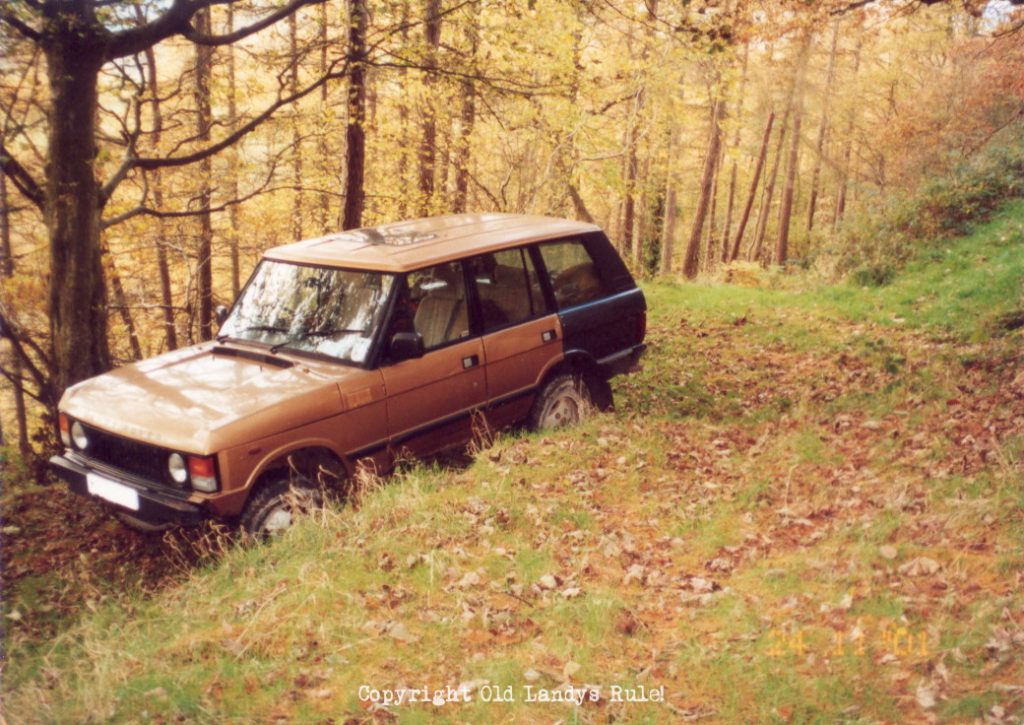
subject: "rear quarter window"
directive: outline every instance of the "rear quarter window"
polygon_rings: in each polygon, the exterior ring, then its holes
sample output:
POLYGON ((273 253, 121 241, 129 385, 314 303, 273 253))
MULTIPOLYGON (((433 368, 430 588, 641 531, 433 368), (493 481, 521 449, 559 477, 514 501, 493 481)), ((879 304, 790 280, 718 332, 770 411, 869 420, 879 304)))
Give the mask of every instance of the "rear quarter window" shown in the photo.
POLYGON ((592 301, 606 295, 608 290, 600 269, 582 239, 570 239, 540 244, 539 248, 551 285, 558 309, 562 309, 592 301))

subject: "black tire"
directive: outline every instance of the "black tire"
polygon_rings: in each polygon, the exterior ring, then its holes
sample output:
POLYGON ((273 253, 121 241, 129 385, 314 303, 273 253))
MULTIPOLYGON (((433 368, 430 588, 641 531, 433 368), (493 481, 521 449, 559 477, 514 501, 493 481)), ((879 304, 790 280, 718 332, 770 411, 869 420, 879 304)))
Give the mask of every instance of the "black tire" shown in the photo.
POLYGON ((568 372, 552 377, 545 385, 535 401, 528 420, 530 430, 550 430, 578 424, 588 416, 592 407, 591 395, 589 389, 580 376, 568 372))
POLYGON ((146 521, 126 512, 118 510, 114 514, 116 519, 125 526, 143 534, 155 534, 162 533, 174 527, 174 522, 161 522, 157 523, 146 521))
POLYGON ((323 490, 304 477, 292 475, 293 476, 272 479, 251 496, 241 516, 240 523, 244 531, 258 538, 266 538, 281 534, 292 525, 295 518, 322 507, 325 501, 323 490))

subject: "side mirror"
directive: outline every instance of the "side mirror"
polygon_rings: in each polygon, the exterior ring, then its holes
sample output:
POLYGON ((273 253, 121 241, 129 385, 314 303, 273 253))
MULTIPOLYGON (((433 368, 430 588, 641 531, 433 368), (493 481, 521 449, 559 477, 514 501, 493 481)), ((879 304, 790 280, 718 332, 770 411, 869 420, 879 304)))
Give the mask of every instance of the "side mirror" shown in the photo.
POLYGON ((221 304, 215 308, 215 318, 217 322, 218 326, 222 326, 229 314, 229 309, 225 305, 221 304))
POLYGON ((421 358, 424 353, 424 346, 422 337, 419 333, 411 332, 398 332, 393 335, 389 344, 389 356, 392 362, 400 362, 405 360, 421 358))

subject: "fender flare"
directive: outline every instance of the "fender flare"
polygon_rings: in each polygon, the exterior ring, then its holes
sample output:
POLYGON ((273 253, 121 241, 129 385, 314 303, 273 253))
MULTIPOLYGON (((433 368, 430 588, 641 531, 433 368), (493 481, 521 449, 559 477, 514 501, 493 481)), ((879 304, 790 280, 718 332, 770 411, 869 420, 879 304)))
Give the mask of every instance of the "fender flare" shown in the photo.
POLYGON ((571 372, 580 374, 590 389, 596 405, 603 410, 609 409, 612 403, 610 389, 598 363, 591 353, 583 349, 572 349, 565 352, 560 360, 550 363, 542 372, 539 378, 537 387, 539 391, 550 378, 563 372, 571 372))
POLYGON ((267 473, 283 466, 286 457, 297 452, 305 450, 327 451, 344 469, 346 477, 351 477, 354 473, 352 464, 346 455, 338 450, 334 442, 323 438, 312 438, 298 441, 291 441, 267 453, 253 470, 247 480, 243 489, 251 496, 253 489, 267 473))

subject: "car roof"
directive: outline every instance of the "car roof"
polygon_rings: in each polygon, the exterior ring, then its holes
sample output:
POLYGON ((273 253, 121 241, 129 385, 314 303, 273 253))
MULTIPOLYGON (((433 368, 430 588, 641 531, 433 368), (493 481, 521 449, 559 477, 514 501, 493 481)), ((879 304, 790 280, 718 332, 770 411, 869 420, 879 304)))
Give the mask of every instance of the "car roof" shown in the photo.
POLYGON ((477 254, 496 251, 523 243, 600 231, 594 224, 549 217, 499 213, 476 213, 431 217, 336 233, 268 249, 262 256, 267 259, 296 263, 395 272, 404 272, 477 254))

